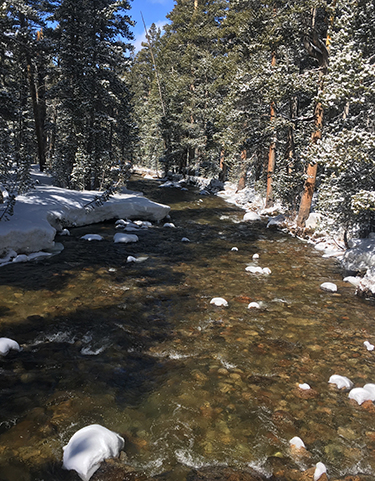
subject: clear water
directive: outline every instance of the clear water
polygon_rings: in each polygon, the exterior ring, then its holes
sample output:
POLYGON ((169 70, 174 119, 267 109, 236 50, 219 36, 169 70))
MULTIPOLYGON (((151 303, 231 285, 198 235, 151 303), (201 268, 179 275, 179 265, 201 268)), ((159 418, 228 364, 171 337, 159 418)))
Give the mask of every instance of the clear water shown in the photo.
POLYGON ((177 228, 155 226, 141 231, 138 244, 114 244, 112 238, 116 230, 113 222, 71 230, 71 236, 59 239, 66 247, 60 255, 34 263, 4 266, 0 272, 0 335, 16 339, 24 349, 0 359, 0 481, 78 479, 61 470, 62 449, 74 432, 88 424, 98 423, 125 436, 127 458, 120 461, 138 472, 153 476, 164 473, 164 480, 184 480, 191 467, 219 464, 241 467, 252 466, 270 475, 276 462, 303 470, 322 460, 331 475, 375 473, 375 410, 349 401, 347 394, 327 383, 331 374, 347 375, 358 387, 375 380, 374 355, 363 347, 365 339, 375 344, 374 305, 354 296, 354 289, 342 281, 342 269, 333 259, 325 259, 309 245, 279 232, 267 230, 264 224, 241 223, 243 212, 215 197, 200 197, 197 193, 158 188, 157 182, 133 180, 128 187, 144 191, 149 198, 171 205, 171 220, 177 228), (296 435, 303 439, 310 455, 296 460, 290 452, 289 440, 296 435), (271 268, 271 276, 257 276, 244 271, 249 263, 271 268), (338 284, 338 294, 326 293, 318 287, 326 280, 338 284), (101 242, 79 240, 85 233, 100 233, 105 239, 101 242), (225 309, 210 304, 211 298, 221 296, 230 304, 225 309), (127 255, 148 257, 141 263, 126 263, 127 255), (261 303, 261 310, 246 308, 252 300, 261 303), (313 389, 304 393, 297 386, 307 382, 313 389), (259 261, 252 261, 253 253, 260 253, 259 261), (186 236, 191 242, 180 242, 186 236))

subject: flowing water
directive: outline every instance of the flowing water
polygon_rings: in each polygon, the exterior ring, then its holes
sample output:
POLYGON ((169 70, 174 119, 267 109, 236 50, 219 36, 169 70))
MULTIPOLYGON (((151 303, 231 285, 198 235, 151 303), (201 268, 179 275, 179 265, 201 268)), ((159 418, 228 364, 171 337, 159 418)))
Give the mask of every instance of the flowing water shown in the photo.
POLYGON ((163 480, 184 480, 191 467, 219 464, 241 467, 252 466, 268 474, 278 462, 305 469, 322 460, 332 476, 360 473, 375 474, 375 410, 373 405, 363 407, 348 399, 348 394, 327 383, 333 373, 347 376, 358 386, 375 381, 374 352, 367 351, 362 342, 375 340, 375 306, 354 296, 354 288, 342 281, 343 272, 335 260, 325 259, 313 247, 281 232, 266 229, 264 223, 242 223, 243 212, 219 198, 176 189, 158 188, 157 181, 130 181, 129 188, 143 191, 150 199, 169 204, 174 228, 157 225, 140 231, 138 244, 113 244, 114 222, 70 230, 71 236, 58 239, 66 247, 60 255, 37 262, 4 266, 0 272, 0 336, 16 339, 23 349, 0 359, 0 481, 79 479, 61 469, 62 449, 74 432, 89 424, 98 423, 126 437, 126 456, 121 462, 150 477, 164 473, 163 480), (294 460, 288 442, 294 435, 303 439, 309 454, 294 460), (244 270, 249 263, 272 269, 269 276, 252 275, 244 270), (323 281, 333 281, 339 286, 336 294, 324 292, 319 287, 323 281), (100 242, 79 240, 85 233, 100 233, 105 239, 100 242), (209 303, 212 298, 221 296, 228 300, 228 307, 217 307, 209 303), (250 301, 260 302, 261 309, 247 309, 250 301), (299 383, 308 383, 312 389, 306 392, 298 388, 299 383), (140 262, 126 263, 128 254, 140 258, 140 262), (259 260, 251 260, 254 253, 259 253, 259 260), (181 242, 184 236, 192 242, 181 242))

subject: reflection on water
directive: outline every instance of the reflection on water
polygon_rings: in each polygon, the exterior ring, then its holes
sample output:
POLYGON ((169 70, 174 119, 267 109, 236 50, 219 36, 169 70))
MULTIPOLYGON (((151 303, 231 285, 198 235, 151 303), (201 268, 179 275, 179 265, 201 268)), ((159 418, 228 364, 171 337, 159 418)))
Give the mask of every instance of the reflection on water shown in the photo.
POLYGON ((129 187, 143 191, 152 199, 171 204, 174 229, 156 225, 140 232, 138 244, 113 244, 114 222, 72 230, 71 237, 62 239, 66 249, 56 257, 29 264, 4 266, 0 273, 0 335, 18 340, 24 350, 0 359, 0 480, 47 479, 52 471, 56 479, 77 479, 61 472, 62 448, 74 432, 88 424, 98 423, 125 436, 127 459, 122 462, 150 476, 167 472, 165 479, 183 479, 191 467, 222 463, 234 466, 254 466, 270 474, 275 458, 293 466, 288 440, 297 435, 302 438, 311 456, 296 461, 301 470, 323 461, 332 475, 375 473, 375 409, 372 405, 360 406, 348 400, 347 394, 327 383, 333 373, 347 376, 358 386, 375 381, 374 352, 367 351, 362 342, 375 340, 373 305, 354 296, 353 288, 342 282, 342 272, 334 260, 324 259, 312 247, 284 234, 267 230, 263 224, 241 223, 243 212, 217 198, 171 189, 157 189, 157 183, 133 181, 129 187), (245 272, 247 264, 271 268, 269 277, 245 272), (338 284, 338 295, 325 292, 318 287, 326 280, 338 284), (99 243, 79 240, 85 233, 100 233, 105 239, 99 243), (221 296, 230 303, 225 309, 210 305, 210 299, 221 296), (148 257, 143 263, 127 263, 127 256, 148 257), (299 383, 307 383, 313 388, 308 392, 298 388, 299 383), (247 309, 252 300, 261 304, 261 309, 247 309), (259 253, 259 260, 252 260, 253 253, 259 253), (192 242, 180 242, 185 236, 192 242))

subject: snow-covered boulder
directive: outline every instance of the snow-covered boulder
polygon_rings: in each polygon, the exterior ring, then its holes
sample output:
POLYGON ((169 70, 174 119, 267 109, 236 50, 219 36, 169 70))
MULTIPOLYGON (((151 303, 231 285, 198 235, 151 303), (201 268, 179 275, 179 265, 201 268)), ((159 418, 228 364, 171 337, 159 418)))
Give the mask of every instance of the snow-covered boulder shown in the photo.
POLYGON ((305 445, 301 438, 297 437, 299 436, 294 436, 289 442, 289 444, 293 447, 297 449, 305 448, 305 445))
POLYGON ((97 234, 87 234, 83 236, 82 235, 81 239, 89 241, 93 241, 94 240, 99 241, 103 240, 103 237, 101 235, 97 234))
POLYGON ((310 390, 311 388, 309 384, 307 383, 301 383, 303 384, 299 384, 299 388, 303 390, 310 390))
POLYGON ((260 309, 261 307, 259 303, 254 301, 248 304, 248 309, 260 309))
POLYGON ((84 481, 88 481, 99 467, 101 462, 106 459, 112 457, 116 457, 124 446, 124 439, 117 434, 100 425, 94 424, 85 427, 75 433, 71 438, 67 445, 63 447, 63 468, 69 470, 75 470, 79 476, 84 481))
POLYGON ((19 344, 15 341, 9 338, 4 337, 0 337, 0 355, 5 356, 8 354, 10 350, 13 350, 20 351, 20 348, 19 344))
POLYGON ((116 233, 114 236, 114 242, 117 243, 133 243, 138 241, 139 239, 137 235, 131 234, 116 233))
POLYGON ((368 384, 361 388, 362 387, 352 389, 349 393, 348 398, 354 400, 360 405, 364 402, 369 400, 371 401, 375 401, 375 385, 373 384, 368 384))
POLYGON ((329 380, 328 382, 332 384, 336 384, 337 388, 340 389, 344 388, 349 389, 353 386, 353 382, 348 378, 344 376, 338 375, 332 375, 329 380))
POLYGON ((369 351, 373 351, 375 347, 374 345, 373 345, 368 341, 364 341, 364 343, 363 343, 367 350, 369 351))
POLYGON ((247 212, 243 217, 243 221, 257 221, 261 219, 261 218, 256 212, 250 211, 251 212, 247 212))
POLYGON ((329 282, 325 282, 320 285, 320 287, 321 289, 329 292, 337 292, 337 285, 333 283, 329 282))
POLYGON ((326 473, 326 467, 322 462, 318 462, 315 468, 313 480, 316 481, 318 481, 322 476, 322 475, 326 473))
POLYGON ((245 268, 246 271, 251 273, 254 274, 268 275, 271 274, 271 270, 267 267, 263 268, 258 266, 254 266, 250 265, 245 268))
POLYGON ((210 304, 213 304, 220 307, 227 307, 228 305, 228 303, 224 298, 218 297, 211 299, 210 304))

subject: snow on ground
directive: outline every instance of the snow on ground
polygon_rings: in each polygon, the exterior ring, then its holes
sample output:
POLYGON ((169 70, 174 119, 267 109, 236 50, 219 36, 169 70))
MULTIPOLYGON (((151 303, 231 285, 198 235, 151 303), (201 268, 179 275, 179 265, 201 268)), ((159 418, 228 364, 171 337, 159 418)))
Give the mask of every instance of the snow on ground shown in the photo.
POLYGON ((16 260, 17 262, 24 261, 37 257, 36 253, 43 255, 53 252, 56 247, 54 240, 57 232, 61 232, 67 227, 89 225, 107 220, 123 218, 145 221, 159 221, 168 215, 171 207, 150 201, 141 194, 128 191, 114 195, 102 205, 94 208, 84 207, 94 200, 100 193, 93 191, 75 191, 59 188, 52 185, 49 177, 39 173, 34 170, 32 175, 37 183, 35 189, 23 195, 18 196, 13 215, 9 221, 1 221, 0 226, 0 265, 16 260))

